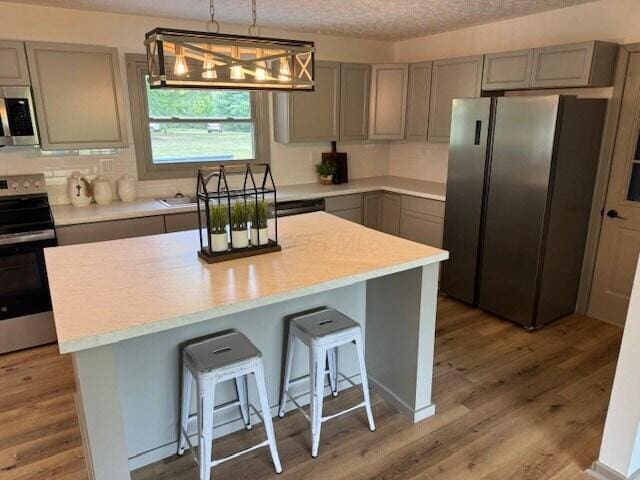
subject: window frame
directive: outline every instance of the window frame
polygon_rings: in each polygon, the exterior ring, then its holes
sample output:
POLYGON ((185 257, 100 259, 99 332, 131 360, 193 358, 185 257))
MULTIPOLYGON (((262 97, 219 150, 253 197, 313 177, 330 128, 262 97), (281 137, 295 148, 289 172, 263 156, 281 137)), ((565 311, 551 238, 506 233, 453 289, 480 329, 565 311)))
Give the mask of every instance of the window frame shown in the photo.
MULTIPOLYGON (((157 164, 153 163, 149 123, 156 123, 149 115, 145 81, 145 77, 148 73, 148 67, 146 55, 138 54, 126 54, 128 88, 138 177, 139 180, 154 180, 196 177, 198 167, 215 165, 216 162, 186 162, 157 164)), ((227 160, 219 162, 225 164, 270 163, 270 144, 269 131, 268 98, 266 92, 250 92, 252 116, 248 119, 234 119, 229 122, 236 123, 253 122, 254 132, 254 148, 255 158, 248 160, 227 160)), ((185 122, 218 123, 218 120, 187 119, 171 120, 176 123, 185 122)))

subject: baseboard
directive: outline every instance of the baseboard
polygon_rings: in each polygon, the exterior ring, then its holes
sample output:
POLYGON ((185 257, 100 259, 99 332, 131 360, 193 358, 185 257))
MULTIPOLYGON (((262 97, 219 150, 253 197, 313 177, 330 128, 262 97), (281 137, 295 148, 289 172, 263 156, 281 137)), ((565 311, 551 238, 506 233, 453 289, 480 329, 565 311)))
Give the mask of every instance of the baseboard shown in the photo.
POLYGON ((596 480, 640 480, 640 470, 638 470, 628 477, 610 468, 596 460, 591 466, 585 473, 592 478, 596 480))
POLYGON ((376 379, 369 375, 369 380, 376 390, 386 401, 394 406, 403 414, 415 423, 435 415, 435 405, 431 404, 418 410, 414 409, 403 400, 376 379))

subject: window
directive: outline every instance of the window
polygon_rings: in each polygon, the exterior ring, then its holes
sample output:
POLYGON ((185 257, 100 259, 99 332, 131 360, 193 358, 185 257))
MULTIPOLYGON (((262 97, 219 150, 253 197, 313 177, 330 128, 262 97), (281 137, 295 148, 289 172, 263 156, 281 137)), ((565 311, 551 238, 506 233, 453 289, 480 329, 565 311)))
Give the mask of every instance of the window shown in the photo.
POLYGON ((139 179, 177 178, 195 176, 198 167, 222 162, 226 163, 267 162, 269 149, 266 95, 262 93, 243 91, 200 89, 152 89, 148 86, 146 57, 141 55, 127 55, 130 99, 139 179))

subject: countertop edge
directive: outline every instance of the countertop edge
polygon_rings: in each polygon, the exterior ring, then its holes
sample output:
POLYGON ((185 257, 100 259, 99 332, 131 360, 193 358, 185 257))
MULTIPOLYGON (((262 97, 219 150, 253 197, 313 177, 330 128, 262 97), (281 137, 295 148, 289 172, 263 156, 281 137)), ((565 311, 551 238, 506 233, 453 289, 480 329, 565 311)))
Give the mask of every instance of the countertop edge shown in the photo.
POLYGON ((142 336, 182 327, 261 307, 355 284, 364 281, 444 261, 449 258, 449 252, 442 250, 440 252, 423 258, 328 281, 302 288, 214 308, 198 312, 156 321, 151 323, 108 333, 99 334, 84 338, 58 342, 60 354, 76 353, 81 351, 110 345, 127 340, 142 336))

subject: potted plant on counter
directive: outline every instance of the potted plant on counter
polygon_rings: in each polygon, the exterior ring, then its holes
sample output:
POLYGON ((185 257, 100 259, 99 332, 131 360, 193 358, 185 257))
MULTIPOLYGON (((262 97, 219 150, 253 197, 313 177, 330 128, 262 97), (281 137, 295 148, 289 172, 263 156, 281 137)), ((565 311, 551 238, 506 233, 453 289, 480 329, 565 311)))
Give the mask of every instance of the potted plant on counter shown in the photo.
POLYGON ((238 201, 233 206, 231 212, 231 238, 232 248, 236 249, 240 249, 248 247, 248 233, 247 228, 248 216, 248 207, 242 202, 238 201))
POLYGON ((228 217, 226 205, 217 204, 219 205, 211 204, 209 209, 211 232, 211 250, 214 252, 222 252, 228 250, 228 236, 227 231, 228 217))
POLYGON ((269 243, 268 232, 268 215, 269 205, 266 200, 260 200, 250 206, 250 218, 251 224, 250 233, 251 245, 265 245, 269 243))
POLYGON ((337 164, 333 161, 325 161, 321 163, 316 165, 316 170, 319 176, 320 183, 326 185, 331 185, 333 177, 337 170, 337 164))

